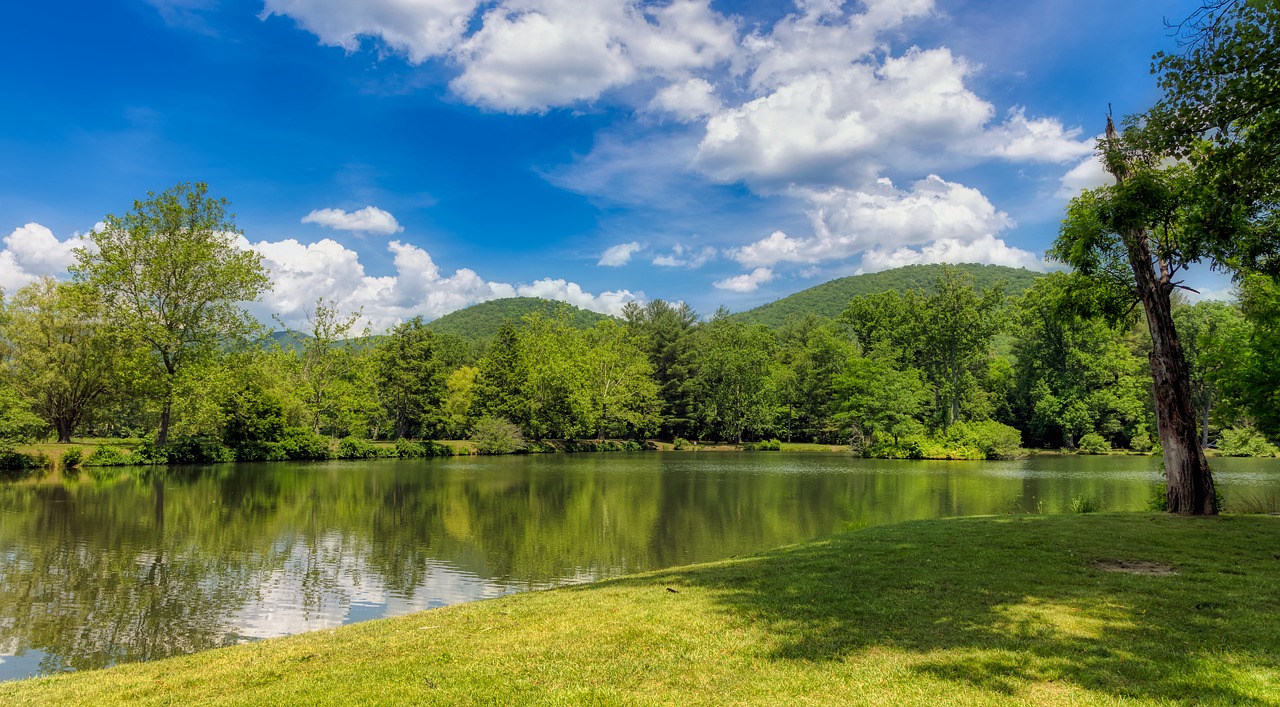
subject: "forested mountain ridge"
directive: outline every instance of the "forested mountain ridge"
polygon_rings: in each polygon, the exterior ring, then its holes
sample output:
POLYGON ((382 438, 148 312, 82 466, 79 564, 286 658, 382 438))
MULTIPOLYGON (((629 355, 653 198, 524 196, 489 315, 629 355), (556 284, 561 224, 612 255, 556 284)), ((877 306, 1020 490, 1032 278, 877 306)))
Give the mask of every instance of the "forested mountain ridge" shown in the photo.
POLYGON ((567 303, 531 297, 517 297, 486 301, 445 315, 426 324, 428 330, 441 334, 451 334, 470 341, 486 340, 495 336, 503 322, 518 323, 527 316, 536 312, 546 317, 565 316, 569 325, 577 329, 590 329, 595 323, 612 318, 607 315, 583 309, 567 303))
POLYGON ((763 324, 776 330, 787 322, 811 313, 825 319, 833 319, 839 316, 854 297, 890 291, 925 290, 931 289, 945 268, 951 268, 971 277, 974 287, 985 290, 1001 283, 1005 295, 1021 295, 1044 273, 997 265, 965 264, 926 264, 922 265, 910 265, 874 273, 859 274, 829 281, 746 311, 733 314, 732 317, 748 324, 763 324))

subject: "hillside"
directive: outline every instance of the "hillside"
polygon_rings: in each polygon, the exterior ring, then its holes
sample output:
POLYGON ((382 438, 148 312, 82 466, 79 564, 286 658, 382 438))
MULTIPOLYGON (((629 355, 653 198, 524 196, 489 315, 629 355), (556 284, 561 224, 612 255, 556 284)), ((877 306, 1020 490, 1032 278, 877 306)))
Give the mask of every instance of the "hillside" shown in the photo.
POLYGON ((584 329, 589 328, 599 321, 611 318, 606 315, 579 308, 566 303, 530 297, 520 297, 493 300, 468 307, 443 316, 427 324, 427 328, 438 333, 448 333, 470 341, 487 339, 495 335, 502 323, 506 321, 517 323, 525 316, 536 312, 548 317, 564 314, 572 326, 584 329))
MULTIPOLYGON (((760 323, 774 328, 782 326, 786 321, 811 313, 824 318, 834 318, 840 315, 853 297, 893 290, 930 289, 945 266, 940 264, 911 265, 885 271, 844 277, 815 286, 781 299, 731 316, 751 324, 760 323)), ((950 266, 972 276, 976 288, 984 289, 1001 283, 1006 294, 1017 295, 1026 290, 1042 274, 1025 269, 993 265, 961 264, 950 266)))

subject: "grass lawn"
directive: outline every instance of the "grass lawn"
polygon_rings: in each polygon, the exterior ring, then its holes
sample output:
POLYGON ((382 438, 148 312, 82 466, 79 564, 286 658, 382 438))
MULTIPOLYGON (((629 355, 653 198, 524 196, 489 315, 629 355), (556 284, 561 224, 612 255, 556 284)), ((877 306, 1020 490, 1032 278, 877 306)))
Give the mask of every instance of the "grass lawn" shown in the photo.
POLYGON ((848 704, 1280 704, 1280 517, 1244 516, 1192 519, 1137 513, 949 519, 868 528, 772 552, 557 590, 524 594, 173 659, 0 685, 0 704, 712 704, 817 705, 848 704), (1115 565, 1147 574, 1105 570, 1115 565))

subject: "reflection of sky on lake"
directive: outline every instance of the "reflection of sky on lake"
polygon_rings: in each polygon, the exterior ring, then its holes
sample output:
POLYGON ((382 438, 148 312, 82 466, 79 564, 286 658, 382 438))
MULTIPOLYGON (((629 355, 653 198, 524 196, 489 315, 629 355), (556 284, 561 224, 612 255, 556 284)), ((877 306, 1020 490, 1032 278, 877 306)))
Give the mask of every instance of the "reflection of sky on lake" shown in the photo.
POLYGON ((484 579, 460 570, 443 561, 426 561, 422 580, 407 592, 388 588, 376 571, 371 571, 365 559, 369 553, 368 546, 335 533, 326 533, 313 545, 300 536, 291 539, 289 553, 282 565, 263 578, 254 597, 230 620, 234 633, 244 639, 269 638, 334 627, 353 622, 401 615, 454 604, 497 597, 527 588, 519 585, 484 579))

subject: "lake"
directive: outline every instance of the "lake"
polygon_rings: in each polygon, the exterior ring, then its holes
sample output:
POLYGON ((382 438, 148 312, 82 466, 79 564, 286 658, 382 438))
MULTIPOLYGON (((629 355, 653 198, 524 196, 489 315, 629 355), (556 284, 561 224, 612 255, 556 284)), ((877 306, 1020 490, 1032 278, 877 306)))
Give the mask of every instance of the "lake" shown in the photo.
MULTIPOLYGON (((120 662, 146 660, 536 589, 761 551, 863 525, 959 515, 1066 512, 1075 496, 1093 496, 1104 510, 1142 510, 1159 476, 1157 458, 1046 456, 1007 462, 869 461, 838 453, 656 453, 652 452, 349 462, 218 465, 198 468, 128 470, 112 481, 0 483, 0 679, 101 667, 120 662)), ((1280 497, 1280 460, 1216 459, 1211 462, 1226 502, 1280 497)))

